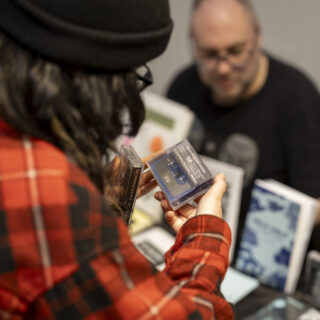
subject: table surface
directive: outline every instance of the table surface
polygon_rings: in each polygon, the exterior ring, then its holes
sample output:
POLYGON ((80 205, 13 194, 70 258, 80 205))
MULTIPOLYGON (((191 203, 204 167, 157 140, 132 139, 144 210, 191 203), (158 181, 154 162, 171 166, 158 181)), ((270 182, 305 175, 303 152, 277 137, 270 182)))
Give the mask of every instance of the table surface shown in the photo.
MULTIPOLYGON (((274 300, 278 298, 284 297, 288 297, 288 295, 278 291, 262 285, 257 288, 257 289, 233 306, 235 314, 235 319, 240 320, 247 316, 251 315, 274 300)), ((320 310, 320 309, 310 303, 301 292, 298 291, 294 294, 290 296, 313 308, 320 310)))

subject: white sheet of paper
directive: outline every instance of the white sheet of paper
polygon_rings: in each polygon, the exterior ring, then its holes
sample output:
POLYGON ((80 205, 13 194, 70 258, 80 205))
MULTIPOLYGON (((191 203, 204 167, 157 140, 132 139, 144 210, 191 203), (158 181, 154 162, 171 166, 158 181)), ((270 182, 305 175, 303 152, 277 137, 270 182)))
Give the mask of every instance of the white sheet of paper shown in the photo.
POLYGON ((224 295, 227 301, 233 304, 235 304, 241 300, 250 293, 259 287, 259 281, 256 279, 246 275, 236 270, 231 267, 229 267, 221 286, 221 291, 224 295))
POLYGON ((319 311, 314 308, 312 308, 310 309, 305 312, 300 316, 299 316, 298 320, 319 320, 320 318, 320 311, 319 311))

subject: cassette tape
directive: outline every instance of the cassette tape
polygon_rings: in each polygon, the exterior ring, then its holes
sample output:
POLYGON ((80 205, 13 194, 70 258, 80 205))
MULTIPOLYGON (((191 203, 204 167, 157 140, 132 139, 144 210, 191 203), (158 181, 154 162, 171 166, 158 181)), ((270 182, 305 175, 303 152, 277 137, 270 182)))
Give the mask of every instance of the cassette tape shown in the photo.
POLYGON ((137 193, 140 181, 144 167, 143 163, 132 146, 130 145, 121 145, 118 157, 119 159, 119 166, 117 167, 116 174, 115 182, 116 186, 116 195, 117 201, 122 210, 122 217, 126 224, 129 225, 131 221, 131 217, 134 207, 137 193))
POLYGON ((198 197, 207 191, 213 183, 214 179, 205 164, 190 144, 188 140, 184 140, 161 153, 156 157, 147 162, 148 166, 153 174, 159 186, 165 195, 173 210, 175 210, 198 197))

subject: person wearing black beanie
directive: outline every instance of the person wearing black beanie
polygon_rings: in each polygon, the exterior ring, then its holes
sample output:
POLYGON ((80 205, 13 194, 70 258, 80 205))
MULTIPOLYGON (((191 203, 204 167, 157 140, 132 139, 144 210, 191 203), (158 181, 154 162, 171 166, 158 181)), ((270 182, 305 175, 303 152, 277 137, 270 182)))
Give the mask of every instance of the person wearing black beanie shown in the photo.
MULTIPOLYGON (((188 205, 174 213, 160 191, 155 196, 166 213, 166 219, 177 233, 176 243, 166 255, 166 269, 160 273, 142 256, 132 243, 127 229, 114 202, 112 176, 102 163, 111 150, 117 151, 115 140, 123 133, 134 136, 138 131, 144 119, 145 110, 139 92, 153 80, 146 63, 162 54, 166 48, 173 28, 168 0, 0 0, 0 319, 224 319, 233 319, 232 309, 219 292, 219 287, 228 267, 228 255, 232 236, 228 226, 221 218, 221 199, 226 187, 223 175, 216 176, 214 185, 201 199, 197 207, 188 205)), ((150 172, 145 172, 140 187, 140 194, 150 191, 155 184, 150 172)))

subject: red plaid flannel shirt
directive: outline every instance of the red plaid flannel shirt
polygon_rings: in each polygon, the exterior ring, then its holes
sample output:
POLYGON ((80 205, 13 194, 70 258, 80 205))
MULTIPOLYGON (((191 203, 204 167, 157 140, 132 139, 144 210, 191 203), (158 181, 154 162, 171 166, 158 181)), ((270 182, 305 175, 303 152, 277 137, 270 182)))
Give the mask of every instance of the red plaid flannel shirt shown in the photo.
POLYGON ((0 121, 0 319, 9 319, 150 319, 233 319, 233 310, 220 293, 220 285, 228 266, 228 254, 231 238, 229 227, 223 220, 210 216, 199 216, 188 221, 177 235, 176 243, 166 255, 166 270, 158 273, 132 244, 125 225, 107 207, 102 197, 85 173, 67 159, 63 153, 44 141, 20 136, 0 121))

